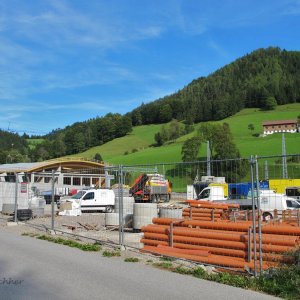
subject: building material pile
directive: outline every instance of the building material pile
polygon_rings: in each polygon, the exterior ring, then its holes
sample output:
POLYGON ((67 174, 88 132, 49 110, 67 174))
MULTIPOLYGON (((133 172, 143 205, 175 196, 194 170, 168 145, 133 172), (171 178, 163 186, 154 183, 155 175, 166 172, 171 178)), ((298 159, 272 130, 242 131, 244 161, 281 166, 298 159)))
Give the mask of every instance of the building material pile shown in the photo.
POLYGON ((204 221, 215 221, 229 219, 230 214, 233 209, 238 209, 240 205, 234 204, 217 203, 213 203, 206 201, 188 200, 185 202, 189 204, 189 208, 185 208, 183 211, 182 217, 185 219, 199 220, 204 221))
MULTIPOLYGON (((252 222, 246 221, 231 222, 227 220, 212 221, 162 218, 153 218, 153 224, 141 228, 144 235, 140 242, 144 244, 143 251, 148 251, 157 254, 181 258, 203 263, 232 268, 238 270, 254 270, 254 260, 258 269, 259 253, 259 243, 258 234, 257 232, 255 242, 251 231, 252 222)), ((294 263, 294 258, 292 252, 300 248, 300 227, 294 226, 287 224, 265 224, 262 227, 262 267, 263 269, 283 263, 294 263)))

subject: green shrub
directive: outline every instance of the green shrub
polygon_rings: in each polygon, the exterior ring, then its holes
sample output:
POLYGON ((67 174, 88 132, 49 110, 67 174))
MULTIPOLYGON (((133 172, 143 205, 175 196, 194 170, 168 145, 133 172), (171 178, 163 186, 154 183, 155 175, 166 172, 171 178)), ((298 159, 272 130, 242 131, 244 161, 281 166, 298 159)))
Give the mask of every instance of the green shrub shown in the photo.
POLYGON ((189 275, 193 273, 192 272, 191 269, 180 266, 178 267, 176 267, 173 271, 177 273, 185 275, 189 275))
POLYGON ((167 269, 171 269, 173 266, 171 262, 164 262, 160 263, 154 263, 153 265, 160 268, 167 269))
POLYGON ((106 250, 101 254, 105 257, 112 257, 121 256, 121 255, 120 251, 108 251, 106 250))
POLYGON ((128 257, 130 258, 125 258, 124 261, 127 262, 139 262, 139 259, 134 257, 128 257))
POLYGON ((207 275, 207 273, 203 268, 199 267, 197 268, 192 271, 192 275, 195 277, 200 278, 205 278, 207 275))
POLYGON ((300 268, 295 265, 290 267, 285 266, 277 269, 272 269, 268 272, 255 279, 254 282, 256 289, 260 290, 269 294, 278 296, 287 299, 300 299, 300 268))

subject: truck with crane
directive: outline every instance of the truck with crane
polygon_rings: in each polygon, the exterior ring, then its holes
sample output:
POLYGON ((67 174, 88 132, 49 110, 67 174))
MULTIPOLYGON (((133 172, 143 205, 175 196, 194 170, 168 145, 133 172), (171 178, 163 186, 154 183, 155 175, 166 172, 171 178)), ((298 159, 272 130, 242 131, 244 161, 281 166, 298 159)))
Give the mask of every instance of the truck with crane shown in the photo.
POLYGON ((141 202, 157 202, 162 200, 165 202, 169 202, 171 198, 171 182, 163 175, 155 173, 153 174, 149 174, 143 173, 136 179, 134 183, 129 190, 129 194, 134 197, 136 203, 141 202))

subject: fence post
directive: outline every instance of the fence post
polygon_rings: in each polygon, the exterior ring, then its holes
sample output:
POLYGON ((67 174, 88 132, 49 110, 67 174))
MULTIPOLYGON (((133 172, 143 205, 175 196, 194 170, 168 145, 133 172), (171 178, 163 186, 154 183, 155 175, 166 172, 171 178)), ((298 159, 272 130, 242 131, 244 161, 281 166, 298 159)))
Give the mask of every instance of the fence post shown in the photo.
POLYGON ((257 194, 257 201, 258 219, 258 229, 259 247, 259 258, 260 274, 262 274, 262 267, 263 263, 262 258, 262 226, 261 222, 262 214, 261 216, 260 198, 260 192, 259 179, 258 164, 257 155, 254 162, 255 164, 256 172, 256 176, 257 194))
POLYGON ((14 222, 17 222, 17 217, 18 201, 18 175, 19 174, 15 173, 15 196, 14 211, 15 212, 14 215, 14 222))
POLYGON ((54 191, 55 177, 54 170, 52 170, 52 179, 51 196, 51 230, 54 230, 54 207, 55 191, 54 191))
POLYGON ((170 223, 170 227, 169 242, 169 246, 172 247, 173 247, 173 222, 170 223))
POLYGON ((123 216, 123 170, 121 165, 119 165, 118 176, 118 186, 119 186, 118 190, 119 198, 118 196, 119 206, 119 243, 120 247, 122 247, 124 243, 124 235, 123 216))
POLYGON ((252 258, 252 253, 251 244, 252 236, 251 231, 252 233, 252 228, 251 225, 248 229, 248 262, 251 262, 252 258))
POLYGON ((253 156, 251 156, 250 161, 251 179, 251 187, 252 193, 251 191, 252 197, 252 219, 253 237, 254 256, 254 275, 256 278, 257 274, 257 264, 256 266, 257 261, 257 257, 256 240, 256 222, 255 203, 255 198, 254 191, 255 193, 254 183, 253 160, 254 162, 253 156))

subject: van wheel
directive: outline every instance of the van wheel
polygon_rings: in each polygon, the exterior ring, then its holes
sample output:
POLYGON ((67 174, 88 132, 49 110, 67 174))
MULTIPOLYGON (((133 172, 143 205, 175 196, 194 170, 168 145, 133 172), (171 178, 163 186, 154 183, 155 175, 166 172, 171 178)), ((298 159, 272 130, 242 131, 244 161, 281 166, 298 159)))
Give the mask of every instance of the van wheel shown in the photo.
POLYGON ((113 211, 113 207, 111 206, 106 206, 105 211, 107 213, 112 213, 113 211))
POLYGON ((263 213, 263 221, 269 221, 273 219, 273 217, 271 213, 263 213))

